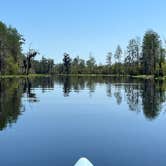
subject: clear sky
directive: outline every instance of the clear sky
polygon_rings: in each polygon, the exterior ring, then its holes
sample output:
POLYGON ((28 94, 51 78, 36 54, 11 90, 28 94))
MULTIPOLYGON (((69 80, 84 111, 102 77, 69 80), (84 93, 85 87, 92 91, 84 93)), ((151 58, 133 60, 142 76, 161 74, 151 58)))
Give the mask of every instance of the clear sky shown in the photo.
POLYGON ((158 32, 162 38, 166 35, 166 0, 2 0, 0 3, 1 12, 0 16, 0 20, 17 28, 24 36, 26 40, 26 44, 23 51, 26 51, 30 43, 32 48, 38 49, 42 55, 55 59, 55 63, 60 62, 62 58, 63 53, 66 52, 70 53, 73 57, 78 55, 83 58, 88 59, 90 51, 97 60, 97 62, 105 63, 105 57, 108 51, 114 52, 116 45, 119 44, 124 48, 130 38, 137 36, 143 37, 144 32, 148 29, 152 29, 158 32))

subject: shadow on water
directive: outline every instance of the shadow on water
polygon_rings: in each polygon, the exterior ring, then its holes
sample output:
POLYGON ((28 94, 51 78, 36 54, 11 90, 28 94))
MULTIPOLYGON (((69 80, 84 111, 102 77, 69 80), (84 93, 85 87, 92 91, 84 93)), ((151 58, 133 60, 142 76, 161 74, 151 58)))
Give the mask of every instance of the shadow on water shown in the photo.
POLYGON ((126 102, 130 111, 141 112, 143 111, 143 113, 147 119, 152 120, 158 117, 158 116, 163 109, 164 104, 166 99, 165 90, 166 92, 166 82, 160 81, 148 80, 140 81, 132 79, 126 78, 121 78, 123 79, 118 78, 108 77, 69 77, 65 77, 41 78, 36 78, 30 79, 26 78, 22 79, 1 79, 0 82, 0 130, 2 130, 8 126, 9 126, 16 122, 19 116, 25 111, 24 106, 22 103, 22 98, 24 94, 30 103, 40 102, 37 96, 37 92, 33 89, 41 88, 40 89, 44 94, 47 89, 53 90, 56 83, 63 86, 62 90, 65 97, 70 97, 71 92, 79 93, 83 90, 88 90, 91 95, 95 92, 97 88, 100 88, 100 85, 104 85, 106 88, 106 93, 107 97, 111 98, 115 98, 117 105, 121 105, 122 102, 126 102))

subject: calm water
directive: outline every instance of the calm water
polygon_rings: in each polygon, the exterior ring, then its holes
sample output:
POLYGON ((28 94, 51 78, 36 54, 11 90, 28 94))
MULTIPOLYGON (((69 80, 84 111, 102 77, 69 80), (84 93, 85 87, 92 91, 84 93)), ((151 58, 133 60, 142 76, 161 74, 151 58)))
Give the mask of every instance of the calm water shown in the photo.
POLYGON ((58 78, 18 79, 6 79, 0 81, 0 164, 3 166, 73 166, 80 157, 86 157, 96 166, 165 166, 166 164, 166 117, 165 113, 166 105, 166 83, 162 82, 130 80, 128 79, 120 80, 107 77, 76 77, 72 78, 68 77, 58 78))

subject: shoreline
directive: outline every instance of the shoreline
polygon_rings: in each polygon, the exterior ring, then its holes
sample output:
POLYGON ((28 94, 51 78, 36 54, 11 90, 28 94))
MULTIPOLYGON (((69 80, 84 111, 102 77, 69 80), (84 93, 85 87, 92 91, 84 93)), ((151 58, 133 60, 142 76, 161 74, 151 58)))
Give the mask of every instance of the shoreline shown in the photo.
POLYGON ((30 74, 28 75, 0 75, 0 79, 11 78, 27 78, 40 77, 49 77, 52 75, 46 74, 30 74))
POLYGON ((118 77, 116 78, 120 77, 118 78, 126 77, 136 79, 146 79, 144 80, 149 79, 162 80, 166 80, 166 76, 160 77, 156 77, 155 79, 154 75, 115 75, 109 74, 111 75, 105 74, 51 74, 53 75, 49 74, 30 74, 28 75, 0 75, 0 79, 9 78, 26 78, 41 77, 45 77, 60 76, 64 76, 79 77, 118 77))
POLYGON ((66 76, 81 77, 85 77, 83 76, 87 77, 85 76, 90 77, 98 77, 96 76, 103 77, 101 76, 106 77, 115 77, 119 78, 117 77, 121 78, 125 77, 126 79, 126 77, 136 79, 150 79, 161 80, 165 80, 166 78, 166 76, 160 77, 156 77, 155 79, 154 75, 115 75, 109 74, 111 75, 105 74, 55 74, 55 76, 66 76))

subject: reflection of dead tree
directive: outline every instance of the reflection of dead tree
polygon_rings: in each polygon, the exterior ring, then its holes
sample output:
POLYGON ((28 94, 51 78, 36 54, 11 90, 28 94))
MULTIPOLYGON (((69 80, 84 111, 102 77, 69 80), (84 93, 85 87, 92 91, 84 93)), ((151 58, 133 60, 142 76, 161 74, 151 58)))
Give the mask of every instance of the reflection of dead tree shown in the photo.
POLYGON ((32 90, 32 83, 30 79, 28 78, 26 78, 23 85, 23 92, 27 94, 27 99, 28 97, 29 102, 37 102, 38 101, 36 95, 36 93, 33 93, 32 90))
POLYGON ((29 71, 32 65, 31 62, 32 58, 33 58, 39 53, 34 50, 30 49, 28 53, 27 52, 27 56, 26 59, 23 60, 23 64, 24 72, 27 76, 29 73, 29 71))

